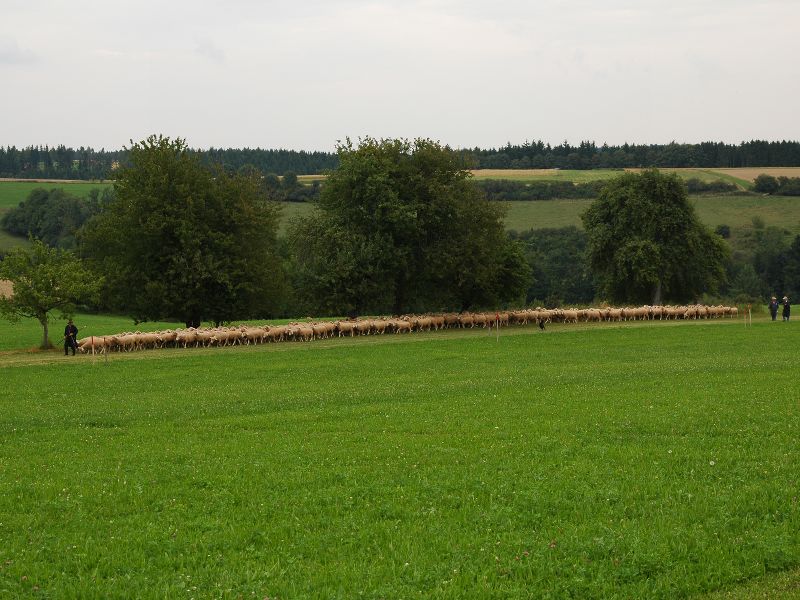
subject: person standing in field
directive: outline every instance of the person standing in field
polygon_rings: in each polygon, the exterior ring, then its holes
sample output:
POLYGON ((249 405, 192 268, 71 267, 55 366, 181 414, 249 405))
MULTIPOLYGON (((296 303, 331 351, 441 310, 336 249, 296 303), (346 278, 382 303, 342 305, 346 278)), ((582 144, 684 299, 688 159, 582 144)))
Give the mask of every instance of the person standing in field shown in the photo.
POLYGON ((777 297, 773 296, 768 306, 772 321, 776 321, 777 314, 778 310, 778 304, 777 297))
POLYGON ((77 338, 78 330, 71 319, 69 319, 64 334, 64 352, 66 357, 70 348, 71 348, 73 357, 75 356, 77 345, 77 338))
POLYGON ((784 295, 783 300, 783 308, 782 313, 783 321, 789 321, 790 315, 790 303, 788 297, 784 295))

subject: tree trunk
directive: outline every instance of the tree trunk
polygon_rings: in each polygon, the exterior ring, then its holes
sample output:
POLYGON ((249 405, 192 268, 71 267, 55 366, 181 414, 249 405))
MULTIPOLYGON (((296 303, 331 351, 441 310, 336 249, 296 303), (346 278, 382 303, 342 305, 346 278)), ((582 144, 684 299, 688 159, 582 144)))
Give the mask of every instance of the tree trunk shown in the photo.
POLYGON ((42 345, 39 347, 42 349, 48 349, 53 347, 49 340, 48 327, 48 321, 46 317, 43 318, 39 318, 40 323, 43 328, 43 338, 42 345))
POLYGON ((406 282, 403 274, 397 274, 395 281, 395 293, 393 310, 395 315, 400 315, 405 312, 406 304, 406 282))
POLYGON ((654 290, 653 299, 653 306, 660 306, 662 303, 662 284, 661 280, 659 280, 654 290))

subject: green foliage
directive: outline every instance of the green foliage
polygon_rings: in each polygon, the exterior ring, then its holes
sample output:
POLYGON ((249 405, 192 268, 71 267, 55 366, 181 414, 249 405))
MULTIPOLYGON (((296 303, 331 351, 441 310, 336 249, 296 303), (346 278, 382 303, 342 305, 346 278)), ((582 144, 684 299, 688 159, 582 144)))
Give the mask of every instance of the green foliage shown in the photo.
POLYGON ((75 234, 84 223, 111 201, 114 192, 109 188, 91 190, 87 197, 75 197, 62 188, 49 189, 37 188, 30 193, 26 200, 0 217, 0 226, 12 235, 26 236, 30 235, 43 241, 49 245, 65 248, 74 248, 76 244, 75 234))
POLYGON ((283 290, 283 273, 274 247, 280 207, 262 196, 259 177, 245 174, 229 175, 223 171, 213 172, 202 166, 195 155, 189 152, 183 140, 152 136, 128 149, 130 165, 119 171, 115 185, 117 198, 104 211, 89 222, 82 237, 83 249, 97 270, 107 275, 108 283, 106 301, 113 307, 125 311, 138 320, 157 320, 173 317, 191 325, 204 320, 219 322, 239 318, 270 316, 277 310, 283 290))
POLYGON ((748 303, 757 302, 763 299, 765 293, 764 288, 764 284, 751 263, 745 263, 739 267, 730 284, 729 292, 729 296, 739 303, 748 303))
POLYGON ((289 171, 284 173, 281 183, 283 187, 289 190, 295 188, 298 184, 298 178, 296 173, 289 171))
POLYGON ((704 181, 695 177, 684 180, 689 194, 700 194, 717 193, 734 192, 738 190, 738 188, 736 184, 720 180, 708 181, 704 181))
POLYGON ((783 176, 775 177, 765 174, 760 174, 754 181, 754 191, 766 194, 773 194, 787 196, 800 196, 800 177, 789 177, 783 176))
POLYGON ((102 282, 91 275, 76 256, 67 251, 49 247, 40 240, 33 240, 30 249, 16 248, 8 252, 0 263, 0 278, 13 282, 13 297, 0 297, 0 315, 12 321, 25 317, 35 318, 43 327, 43 340, 41 346, 45 348, 50 347, 48 328, 51 311, 57 311, 63 319, 73 314, 78 304, 94 300, 102 282))
POLYGON ((581 141, 576 147, 566 142, 553 146, 540 140, 515 145, 509 144, 500 148, 482 149, 476 148, 467 153, 475 168, 492 169, 577 169, 658 167, 663 168, 726 168, 768 166, 795 166, 800 164, 800 141, 771 142, 760 140, 754 140, 736 145, 717 142, 704 142, 697 144, 624 144, 620 146, 598 145, 591 141, 581 141))
POLYGON ((0 588, 8 598, 257 598, 660 599, 693 598, 800 566, 797 443, 800 385, 795 354, 796 328, 756 320, 751 329, 737 322, 552 326, 545 333, 503 328, 499 341, 480 330, 208 350, 175 350, 111 356, 109 362, 18 354, 0 356, 0 465, 0 588))
POLYGON ((792 196, 800 196, 800 177, 791 177, 781 176, 777 178, 779 186, 775 192, 777 195, 792 196))
POLYGON ((640 174, 626 173, 608 182, 597 199, 582 217, 588 236, 589 262, 605 295, 613 302, 658 303, 663 299, 685 301, 714 290, 724 279, 724 262, 728 252, 724 241, 701 224, 688 200, 685 186, 676 175, 664 175, 655 170, 648 170, 640 174))
POLYGON ((550 308, 564 304, 589 304, 596 296, 596 288, 586 260, 587 234, 576 227, 571 227, 531 230, 518 234, 512 231, 512 237, 520 239, 525 249, 525 255, 533 275, 527 291, 527 302, 542 301, 550 308))
POLYGON ((761 174, 755 177, 753 191, 760 193, 765 193, 770 194, 775 192, 778 188, 779 184, 776 178, 767 174, 761 174))
POLYGON ((330 174, 322 189, 317 213, 297 221, 290 234, 297 290, 304 305, 329 313, 402 312, 483 306, 513 299, 523 293, 527 268, 521 252, 504 234, 501 207, 487 202, 470 182, 458 155, 430 140, 376 140, 367 137, 355 148, 349 140, 339 147, 339 168, 330 174))
POLYGON ((482 179, 473 181, 475 185, 486 194, 487 199, 494 201, 524 201, 562 199, 579 199, 596 198, 604 183, 601 179, 581 183, 574 183, 570 181, 517 181, 509 179, 482 179))

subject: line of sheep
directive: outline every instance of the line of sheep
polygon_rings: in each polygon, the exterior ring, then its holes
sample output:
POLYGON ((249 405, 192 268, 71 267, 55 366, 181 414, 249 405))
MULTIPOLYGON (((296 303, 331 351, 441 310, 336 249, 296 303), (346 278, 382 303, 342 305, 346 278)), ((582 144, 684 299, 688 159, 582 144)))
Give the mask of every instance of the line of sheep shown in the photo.
POLYGON ((689 306, 645 306, 633 308, 546 309, 542 308, 494 312, 431 314, 427 315, 410 315, 394 318, 368 318, 352 320, 297 323, 275 326, 242 325, 235 327, 199 328, 176 329, 149 333, 130 332, 104 336, 90 336, 78 340, 78 348, 83 353, 114 351, 129 351, 175 347, 179 348, 245 345, 289 341, 308 341, 338 337, 408 333, 415 331, 433 331, 449 328, 480 328, 535 324, 542 328, 548 323, 566 323, 644 320, 706 319, 739 316, 737 307, 693 305, 689 306))

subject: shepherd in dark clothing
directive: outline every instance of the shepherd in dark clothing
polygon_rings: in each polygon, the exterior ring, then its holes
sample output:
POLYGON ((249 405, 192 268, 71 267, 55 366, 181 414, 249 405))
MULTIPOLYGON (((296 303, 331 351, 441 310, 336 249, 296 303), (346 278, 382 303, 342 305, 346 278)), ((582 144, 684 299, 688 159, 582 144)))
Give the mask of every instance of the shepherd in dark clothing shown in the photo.
POLYGON ((784 296, 783 299, 783 309, 782 313, 783 321, 789 321, 790 317, 790 303, 788 297, 784 296))
POLYGON ((772 320, 775 321, 777 316, 778 308, 779 304, 776 297, 772 297, 768 307, 772 320))
POLYGON ((68 351, 71 347, 73 356, 75 355, 77 346, 77 338, 78 330, 71 318, 65 328, 64 337, 64 348, 65 356, 68 355, 68 351))

